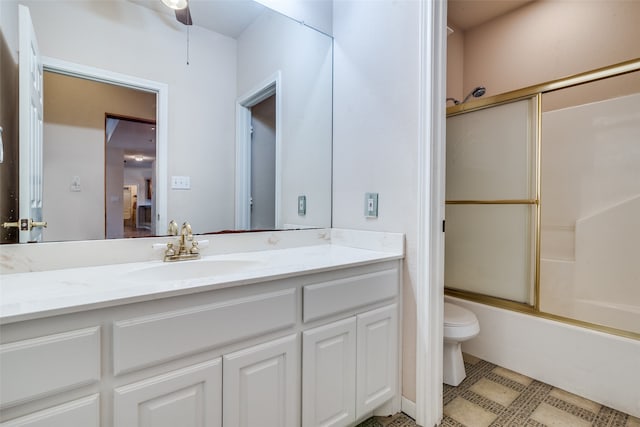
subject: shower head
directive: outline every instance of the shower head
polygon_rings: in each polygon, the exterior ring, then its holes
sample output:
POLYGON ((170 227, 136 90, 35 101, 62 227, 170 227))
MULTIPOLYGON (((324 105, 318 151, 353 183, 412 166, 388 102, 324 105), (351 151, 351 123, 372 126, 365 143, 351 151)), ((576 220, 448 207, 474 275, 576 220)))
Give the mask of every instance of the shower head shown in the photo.
POLYGON ((462 103, 466 102, 469 98, 473 96, 473 97, 478 98, 482 96, 486 93, 486 88, 482 86, 479 86, 475 88, 463 99, 462 103))

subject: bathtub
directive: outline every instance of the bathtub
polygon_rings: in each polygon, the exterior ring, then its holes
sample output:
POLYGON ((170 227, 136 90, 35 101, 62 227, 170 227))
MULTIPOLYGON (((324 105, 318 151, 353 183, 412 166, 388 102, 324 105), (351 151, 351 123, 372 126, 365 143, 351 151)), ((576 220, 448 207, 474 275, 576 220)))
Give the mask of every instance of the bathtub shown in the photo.
POLYGON ((572 301, 573 317, 577 319, 597 324, 640 334, 640 307, 631 305, 604 301, 600 301, 585 299, 577 299, 572 301))

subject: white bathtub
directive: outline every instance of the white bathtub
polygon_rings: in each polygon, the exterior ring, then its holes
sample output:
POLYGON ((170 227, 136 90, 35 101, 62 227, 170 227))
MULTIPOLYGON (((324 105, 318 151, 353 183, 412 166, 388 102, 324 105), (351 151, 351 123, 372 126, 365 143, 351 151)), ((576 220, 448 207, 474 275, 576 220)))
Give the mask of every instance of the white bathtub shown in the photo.
POLYGON ((631 305, 604 301, 599 301, 583 299, 572 300, 573 317, 577 319, 640 334, 640 307, 631 305))

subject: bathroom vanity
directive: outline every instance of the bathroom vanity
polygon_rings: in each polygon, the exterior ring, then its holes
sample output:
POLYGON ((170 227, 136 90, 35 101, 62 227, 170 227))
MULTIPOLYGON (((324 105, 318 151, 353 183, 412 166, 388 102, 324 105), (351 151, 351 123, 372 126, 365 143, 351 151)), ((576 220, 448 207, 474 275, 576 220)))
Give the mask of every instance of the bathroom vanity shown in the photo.
POLYGON ((3 275, 0 309, 0 392, 1 426, 283 426, 350 426, 376 412, 390 414, 399 410, 400 315, 403 245, 402 236, 385 233, 349 233, 324 230, 331 235, 306 246, 283 247, 271 240, 272 249, 204 255, 200 260, 175 263, 149 261, 3 275))

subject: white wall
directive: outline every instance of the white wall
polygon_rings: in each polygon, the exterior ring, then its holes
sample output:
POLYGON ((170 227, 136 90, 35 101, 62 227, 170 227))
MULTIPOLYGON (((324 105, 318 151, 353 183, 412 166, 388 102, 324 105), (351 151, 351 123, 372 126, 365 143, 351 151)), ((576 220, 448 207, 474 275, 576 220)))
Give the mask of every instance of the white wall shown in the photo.
POLYGON ((105 176, 105 188, 106 198, 105 202, 106 224, 106 238, 122 238, 124 235, 124 227, 123 208, 124 202, 123 197, 124 175, 124 165, 123 161, 124 153, 124 149, 111 148, 106 150, 105 157, 105 166, 111 172, 105 176))
POLYGON ((151 168, 131 167, 124 167, 124 185, 137 185, 138 189, 137 194, 138 205, 139 204, 148 200, 148 197, 146 193, 146 180, 151 178, 153 172, 151 168))
POLYGON ((2 0, 0 3, 0 30, 2 33, 8 46, 14 62, 17 63, 18 59, 18 10, 17 6, 18 2, 17 0, 2 0))
POLYGON ((281 224, 293 224, 307 226, 331 223, 331 198, 332 48, 332 42, 330 38, 279 14, 268 13, 260 16, 238 39, 238 96, 243 97, 253 91, 269 78, 280 72, 282 81, 281 93, 282 99, 280 124, 281 140, 281 224), (307 195, 307 212, 305 216, 298 216, 297 201, 299 195, 307 195))
POLYGON ((416 318, 415 307, 417 223, 418 152, 419 4, 417 0, 395 1, 365 1, 337 0, 334 4, 334 21, 333 26, 335 41, 334 68, 334 138, 333 175, 334 185, 333 226, 339 228, 401 232, 406 234, 406 260, 404 264, 403 313, 403 395, 415 402, 415 352, 416 318), (375 219, 364 218, 364 192, 379 192, 379 217, 375 219))
POLYGON ((201 232, 232 228, 234 220, 233 172, 235 159, 233 126, 229 126, 235 119, 236 42, 232 39, 196 26, 190 28, 190 65, 186 65, 187 39, 186 28, 167 15, 163 15, 128 1, 64 1, 24 0, 30 9, 42 55, 169 84, 168 175, 187 175, 191 177, 191 191, 168 191, 168 217, 181 222, 189 219, 195 231, 201 232))
POLYGON ((327 34, 333 35, 333 19, 332 12, 333 0, 255 0, 260 3, 274 10, 284 14, 298 21, 302 22, 327 34))

